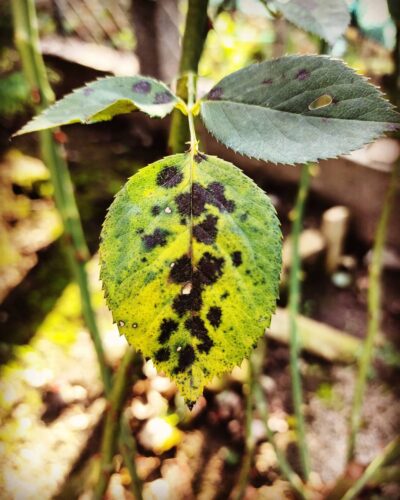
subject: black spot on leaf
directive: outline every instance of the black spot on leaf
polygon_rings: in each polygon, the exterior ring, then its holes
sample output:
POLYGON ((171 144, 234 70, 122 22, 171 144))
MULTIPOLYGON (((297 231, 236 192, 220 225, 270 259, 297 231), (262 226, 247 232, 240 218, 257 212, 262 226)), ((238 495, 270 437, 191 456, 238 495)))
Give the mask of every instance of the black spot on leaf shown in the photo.
POLYGON ((178 360, 178 366, 174 369, 174 373, 178 373, 183 372, 194 363, 195 359, 195 353, 193 347, 190 345, 185 345, 187 346, 183 347, 179 353, 178 360))
POLYGON ((178 185, 183 179, 183 174, 179 171, 177 167, 171 166, 172 167, 167 167, 160 171, 157 177, 157 184, 162 187, 171 188, 178 185))
POLYGON ((222 301, 223 300, 225 299, 229 296, 229 292, 225 291, 221 296, 222 301))
POLYGON ((148 235, 143 235, 142 240, 144 243, 146 250, 150 250, 156 247, 157 246, 165 246, 167 242, 167 237, 169 234, 169 232, 161 229, 156 229, 152 234, 148 235))
POLYGON ((306 80, 310 75, 310 71, 306 69, 300 69, 296 75, 296 79, 300 80, 301 81, 306 80))
POLYGON ((212 326, 216 328, 220 326, 221 320, 222 312, 220 307, 215 306, 211 306, 207 314, 207 318, 212 326))
POLYGON ((208 353, 211 348, 214 344, 212 340, 209 336, 203 320, 197 316, 193 316, 185 321, 185 326, 190 332, 194 337, 198 338, 201 342, 198 346, 199 351, 208 353))
POLYGON ((170 277, 173 282, 178 283, 185 283, 191 280, 192 276, 192 266, 191 261, 189 257, 185 255, 177 260, 172 268, 170 272, 170 277))
POLYGON ((192 291, 188 294, 180 294, 174 299, 172 307, 177 314, 181 317, 187 312, 192 311, 200 311, 202 305, 201 288, 198 286, 192 286, 192 291))
POLYGON ((183 193, 176 196, 175 201, 177 205, 178 211, 182 216, 189 215, 190 215, 191 207, 191 197, 190 193, 183 193))
POLYGON ((198 152, 195 156, 194 154, 194 159, 196 163, 201 163, 202 161, 207 159, 207 156, 204 154, 200 152, 198 152))
POLYGON ((217 227, 218 217, 209 214, 201 223, 197 224, 193 227, 193 236, 200 242, 206 244, 210 244, 214 243, 217 235, 217 227))
POLYGON ((160 348, 155 354, 155 359, 160 362, 169 360, 170 354, 170 349, 166 347, 164 348, 160 348))
POLYGON ((146 94, 150 93, 151 90, 151 86, 150 82, 143 80, 136 82, 132 87, 133 92, 141 94, 146 94))
POLYGON ((208 96, 207 96, 209 100, 218 100, 222 98, 223 93, 223 89, 220 87, 214 87, 208 94, 208 96))
POLYGON ((209 193, 212 195, 211 202, 218 208, 222 211, 225 210, 230 213, 234 212, 235 207, 235 203, 231 200, 227 199, 224 194, 225 188, 221 183, 217 182, 212 182, 214 183, 209 184, 208 189, 209 193))
POLYGON ((152 215, 156 216, 156 215, 160 214, 161 210, 161 209, 158 205, 154 205, 151 210, 152 215))
POLYGON ((167 91, 162 91, 164 92, 158 92, 155 96, 154 100, 154 104, 163 104, 171 102, 173 99, 172 95, 171 93, 167 91))
POLYGON ((199 261, 198 268, 200 275, 201 283, 208 285, 216 282, 222 274, 222 270, 224 262, 224 258, 219 258, 214 256, 208 252, 206 252, 199 261))
POLYGON ((236 267, 240 266, 242 263, 242 255, 240 251, 234 251, 231 255, 233 265, 236 267))
POLYGON ((177 329, 179 325, 178 324, 175 320, 171 319, 166 319, 164 318, 160 326, 160 333, 158 339, 161 343, 165 343, 169 340, 171 336, 177 329))

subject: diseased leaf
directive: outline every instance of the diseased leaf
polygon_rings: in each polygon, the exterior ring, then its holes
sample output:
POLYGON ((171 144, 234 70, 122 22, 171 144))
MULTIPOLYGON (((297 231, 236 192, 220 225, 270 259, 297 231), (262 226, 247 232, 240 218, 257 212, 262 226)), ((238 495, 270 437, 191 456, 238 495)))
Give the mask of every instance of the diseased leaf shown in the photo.
POLYGON ((305 30, 315 34, 324 39, 332 45, 345 31, 350 22, 350 16, 348 7, 345 0, 276 0, 272 2, 276 9, 282 13, 286 19, 305 30))
POLYGON ((110 77, 99 79, 81 88, 75 90, 47 109, 29 122, 14 135, 20 135, 26 133, 78 122, 88 124, 109 120, 117 115, 131 112, 138 109, 154 117, 163 117, 172 111, 179 99, 160 81, 148 77, 137 76, 133 77, 110 77))
POLYGON ((118 194, 110 208, 102 231, 101 256, 101 275, 107 301, 120 330, 131 344, 153 360, 156 366, 174 379, 189 406, 199 397, 205 384, 217 375, 230 370, 247 356, 269 324, 275 308, 281 265, 281 235, 275 211, 267 196, 235 166, 218 158, 197 154, 194 159, 187 153, 165 158, 144 168, 131 178, 118 194))
POLYGON ((225 77, 203 98, 201 105, 201 115, 208 130, 225 145, 245 155, 277 163, 304 163, 348 153, 372 141, 386 131, 396 129, 400 122, 400 116, 379 90, 342 62, 325 56, 289 56, 249 66, 225 77))

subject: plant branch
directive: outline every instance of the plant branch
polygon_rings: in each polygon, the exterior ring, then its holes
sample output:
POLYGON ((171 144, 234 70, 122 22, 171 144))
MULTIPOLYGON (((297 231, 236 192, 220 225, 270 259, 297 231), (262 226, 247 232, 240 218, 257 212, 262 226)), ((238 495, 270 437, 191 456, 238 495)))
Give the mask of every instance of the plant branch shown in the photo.
MULTIPOLYGON (((66 248, 72 268, 80 289, 83 315, 94 344, 99 364, 102 379, 106 392, 111 387, 110 371, 107 366, 90 296, 88 280, 85 266, 88 260, 89 255, 73 191, 73 186, 65 159, 65 154, 61 145, 56 143, 51 131, 42 131, 39 135, 42 158, 49 169, 54 189, 56 205, 61 215, 64 227, 64 237, 66 244, 66 248)), ((54 95, 49 84, 45 67, 39 48, 39 40, 37 20, 34 0, 12 0, 12 6, 15 30, 15 43, 19 51, 24 73, 31 87, 32 98, 36 111, 42 110, 54 101, 54 95)))
MULTIPOLYGON (((94 492, 94 500, 101 500, 105 494, 111 474, 113 470, 113 460, 115 453, 118 440, 119 428, 123 406, 128 387, 131 382, 130 371, 136 372, 135 367, 141 362, 141 357, 133 348, 129 347, 125 353, 118 368, 109 398, 101 447, 101 462, 99 479, 94 492)), ((121 439, 127 436, 129 432, 126 421, 122 432, 121 439)), ((128 448, 123 447, 124 456, 128 452, 128 448)), ((138 477, 135 472, 132 480, 138 477)), ((127 466, 132 465, 129 459, 127 466)))
POLYGON ((303 499, 308 499, 307 493, 301 480, 298 476, 292 469, 290 465, 287 461, 284 454, 277 445, 273 431, 270 428, 268 423, 269 419, 269 411, 267 398, 266 398, 258 381, 262 366, 262 362, 265 357, 266 343, 266 339, 263 337, 256 351, 251 359, 253 364, 253 369, 256 374, 253 374, 254 380, 254 384, 252 385, 253 393, 253 400, 264 424, 265 429, 268 440, 272 446, 276 455, 278 464, 282 474, 290 484, 295 492, 303 499))
MULTIPOLYGON (((188 73, 192 73, 197 74, 199 61, 202 53, 207 33, 207 12, 208 0, 189 0, 184 33, 182 43, 182 49, 176 93, 186 103, 188 99, 188 73)), ((172 115, 171 128, 168 143, 169 148, 173 154, 183 152, 187 149, 187 143, 190 137, 187 118, 177 108, 172 115)))
POLYGON ((293 213, 293 221, 291 233, 292 251, 292 265, 290 270, 289 283, 289 306, 290 344, 290 368, 292 388, 292 394, 296 424, 297 437, 304 478, 307 482, 310 471, 310 467, 307 443, 306 444, 305 424, 302 412, 303 400, 301 378, 299 363, 300 346, 297 319, 300 307, 301 271, 301 262, 299 250, 299 243, 300 235, 303 224, 304 209, 310 185, 311 174, 310 173, 310 165, 306 164, 302 166, 299 189, 296 202, 293 213))
POLYGON ((130 489, 134 496, 135 500, 142 500, 142 484, 137 472, 136 465, 134 459, 137 453, 136 442, 132 435, 128 421, 124 413, 121 418, 120 425, 119 448, 121 452, 125 465, 129 472, 131 479, 130 489))
POLYGON ((383 207, 377 228, 369 273, 368 302, 368 318, 367 335, 360 360, 351 415, 351 427, 347 458, 350 462, 354 457, 356 441, 356 437, 361 425, 362 407, 367 381, 368 374, 371 366, 374 352, 374 345, 378 331, 380 320, 382 258, 387 232, 389 219, 393 205, 393 201, 400 175, 400 161, 394 165, 385 198, 383 207))
POLYGON ((385 464, 392 460, 400 455, 400 438, 399 436, 392 441, 392 442, 388 444, 380 454, 372 461, 366 469, 363 474, 356 482, 346 493, 342 498, 342 500, 352 500, 357 497, 364 487, 377 473, 385 464))

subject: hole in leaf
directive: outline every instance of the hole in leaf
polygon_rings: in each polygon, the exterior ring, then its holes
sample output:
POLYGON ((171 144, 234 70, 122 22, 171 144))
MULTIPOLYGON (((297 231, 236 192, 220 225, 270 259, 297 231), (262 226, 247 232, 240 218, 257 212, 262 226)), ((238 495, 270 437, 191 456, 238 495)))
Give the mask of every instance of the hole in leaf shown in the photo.
POLYGON ((308 105, 309 110, 315 110, 323 108, 329 106, 333 101, 333 97, 327 94, 324 94, 316 99, 308 105))

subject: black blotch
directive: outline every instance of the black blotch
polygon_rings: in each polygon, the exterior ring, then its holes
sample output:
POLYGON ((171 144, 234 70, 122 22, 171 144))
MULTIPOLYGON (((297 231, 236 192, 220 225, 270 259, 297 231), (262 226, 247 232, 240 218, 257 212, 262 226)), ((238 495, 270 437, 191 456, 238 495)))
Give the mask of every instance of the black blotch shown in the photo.
POLYGON ((151 86, 150 82, 142 80, 141 80, 132 85, 132 90, 136 93, 144 94, 148 94, 151 90, 151 86))
POLYGON ((201 163, 202 161, 207 159, 207 156, 204 154, 200 152, 198 152, 195 156, 194 154, 194 159, 196 162, 197 163, 201 163))
POLYGON ((225 291, 221 296, 220 298, 223 300, 227 298, 229 296, 229 292, 225 291))
POLYGON ((160 348, 155 354, 155 359, 160 362, 169 360, 170 354, 170 349, 166 347, 164 348, 160 348))
POLYGON ((141 262, 145 263, 146 261, 147 263, 147 258, 146 257, 142 257, 141 262))
POLYGON ((214 243, 217 235, 217 225, 218 217, 209 214, 201 223, 197 224, 193 227, 193 236, 200 242, 206 244, 210 244, 214 243))
POLYGON ((186 404, 189 410, 191 411, 195 405, 196 403, 196 401, 187 401, 186 404))
POLYGON ((310 77, 310 72, 306 69, 300 69, 296 75, 296 79, 300 80, 301 81, 305 80, 310 77))
POLYGON ((214 344, 212 340, 208 335, 207 329, 205 326, 204 322, 201 318, 197 316, 193 316, 185 321, 185 326, 190 332, 194 337, 198 338, 201 342, 198 346, 199 351, 208 353, 214 344))
POLYGON ((242 263, 242 255, 240 251, 233 251, 235 252, 231 253, 231 257, 233 265, 236 267, 240 266, 242 263))
POLYGON ((172 306, 175 312, 181 317, 188 311, 200 311, 202 305, 201 288, 197 286, 192 285, 192 291, 188 294, 181 294, 176 297, 175 298, 172 306))
POLYGON ((251 271, 247 269, 245 272, 246 275, 251 275, 251 271))
POLYGON ((186 346, 182 348, 180 352, 179 351, 178 365, 174 370, 173 372, 176 373, 184 372, 187 368, 193 364, 195 360, 195 353, 193 347, 190 345, 186 345, 186 346))
POLYGON ((176 260, 174 265, 171 269, 170 274, 170 278, 173 282, 178 283, 185 283, 191 280, 192 276, 192 270, 191 259, 186 255, 176 260))
POLYGON ((263 80, 263 82, 261 83, 268 85, 272 84, 273 83, 273 79, 271 78, 263 80))
POLYGON ((85 89, 84 87, 83 94, 86 96, 88 96, 94 92, 94 90, 95 89, 86 87, 85 89))
POLYGON ((209 184, 208 189, 212 196, 211 202, 215 205, 221 210, 225 210, 230 213, 234 212, 235 207, 235 203, 231 200, 227 199, 224 194, 225 188, 221 183, 217 182, 212 182, 214 183, 209 184))
POLYGON ((199 262, 198 266, 198 270, 200 274, 200 283, 207 285, 215 283, 222 274, 222 270, 224 262, 224 258, 219 258, 212 255, 208 252, 205 252, 199 262))
POLYGON ((207 314, 207 318, 212 326, 216 328, 220 326, 222 313, 221 308, 217 306, 211 306, 207 314))
POLYGON ((177 324, 179 323, 172 319, 166 319, 164 318, 160 326, 160 333, 158 339, 160 343, 164 343, 168 341, 171 337, 172 333, 176 331, 179 325, 177 324))
POLYGON ((158 185, 163 187, 170 188, 178 185, 183 179, 183 174, 179 171, 177 167, 171 166, 172 167, 167 167, 158 173, 156 181, 158 185))
POLYGON ((140 228, 136 230, 136 233, 139 234, 143 234, 144 233, 144 229, 142 228, 140 228))
POLYGON ((208 96, 207 96, 209 100, 216 100, 221 99, 221 98, 223 94, 223 89, 220 87, 214 87, 208 94, 208 96))
POLYGON ((191 197, 190 193, 182 193, 175 197, 175 201, 177 205, 178 211, 181 216, 190 215, 191 205, 191 197))
POLYGON ((151 210, 152 215, 156 216, 156 215, 160 214, 161 210, 161 209, 158 205, 154 205, 151 210))
POLYGON ((181 218, 180 220, 180 224, 182 225, 186 225, 186 219, 185 218, 181 218))
POLYGON ((171 102, 173 99, 172 95, 171 93, 167 91, 162 91, 164 92, 158 92, 155 96, 154 100, 154 104, 163 104, 171 102))
POLYGON ((142 240, 144 243, 146 250, 150 250, 156 247, 157 246, 165 246, 167 242, 168 231, 163 230, 157 228, 152 234, 143 236, 142 240))

